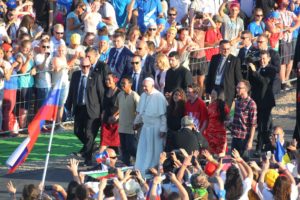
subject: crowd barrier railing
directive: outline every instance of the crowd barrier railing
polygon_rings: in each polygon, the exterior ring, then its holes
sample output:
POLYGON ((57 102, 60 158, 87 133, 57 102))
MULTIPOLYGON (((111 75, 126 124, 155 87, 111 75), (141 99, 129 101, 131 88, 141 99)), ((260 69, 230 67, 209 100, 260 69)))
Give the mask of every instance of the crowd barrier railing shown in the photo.
MULTIPOLYGON (((15 133, 26 132, 28 125, 35 115, 38 109, 39 105, 41 105, 44 98, 40 99, 37 98, 37 91, 35 87, 25 88, 24 92, 24 88, 10 89, 8 90, 4 89, 4 96, 3 96, 1 112, 2 112, 2 130, 0 127, 0 135, 2 134, 15 133), (26 95, 23 93, 26 92, 26 95)), ((216 50, 215 52, 218 52, 218 47, 206 47, 208 48, 197 49, 186 53, 183 57, 182 61, 185 66, 190 69, 194 77, 195 77, 201 73, 201 69, 204 68, 208 69, 210 63, 207 59, 207 51, 216 50)), ((11 78, 25 76, 31 73, 25 73, 23 74, 16 74, 11 76, 11 78)), ((286 82, 292 82, 297 80, 297 78, 293 78, 285 81, 286 82)), ((281 60, 286 56, 292 57, 293 55, 280 55, 281 60)), ((40 73, 50 72, 49 71, 37 72, 40 73)), ((291 52, 294 54, 294 50, 291 52)))

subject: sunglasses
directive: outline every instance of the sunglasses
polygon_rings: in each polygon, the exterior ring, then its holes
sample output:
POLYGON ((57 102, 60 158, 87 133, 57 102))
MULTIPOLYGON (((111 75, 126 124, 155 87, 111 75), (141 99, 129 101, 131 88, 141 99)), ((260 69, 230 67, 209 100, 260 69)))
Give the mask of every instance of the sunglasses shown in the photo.
POLYGON ((172 16, 176 16, 178 14, 170 13, 167 15, 172 16))
POLYGON ((241 37, 242 40, 244 40, 249 37, 241 37))
POLYGON ((82 68, 89 68, 91 66, 89 65, 81 65, 82 68))
POLYGON ((50 46, 42 46, 42 48, 48 48, 49 50, 50 46))
POLYGON ((56 32, 56 34, 63 35, 65 33, 63 32, 56 32))
POLYGON ((262 17, 264 15, 255 15, 258 17, 262 17))
POLYGON ((150 28, 147 30, 152 31, 156 31, 158 29, 154 28, 150 28))
POLYGON ((262 43, 266 41, 264 41, 257 41, 257 43, 262 43))
POLYGON ((136 50, 142 50, 142 48, 136 47, 136 50))
POLYGON ((116 156, 113 156, 109 158, 113 159, 116 159, 118 157, 116 156))
POLYGON ((136 65, 140 63, 138 62, 131 62, 132 65, 136 64, 134 65, 136 65))

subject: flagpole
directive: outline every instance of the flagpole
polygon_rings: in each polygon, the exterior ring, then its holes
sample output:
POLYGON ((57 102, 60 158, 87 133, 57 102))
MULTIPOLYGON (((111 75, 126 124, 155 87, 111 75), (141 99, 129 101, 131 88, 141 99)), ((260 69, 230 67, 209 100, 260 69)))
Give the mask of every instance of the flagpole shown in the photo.
MULTIPOLYGON (((41 189, 40 196, 39 198, 42 199, 42 195, 43 195, 45 181, 47 172, 48 166, 51 150, 52 143, 54 132, 56 120, 56 117, 59 111, 59 109, 57 109, 56 114, 53 120, 52 125, 50 137, 46 157, 44 168, 42 179, 42 180, 41 184, 43 188, 41 189)), ((56 105, 60 104, 59 103, 60 96, 62 83, 62 79, 61 77, 58 88, 59 91, 58 96, 56 100, 56 105)), ((56 87, 52 88, 55 89, 55 88, 56 87)), ((63 68, 62 70, 64 70, 63 68)))

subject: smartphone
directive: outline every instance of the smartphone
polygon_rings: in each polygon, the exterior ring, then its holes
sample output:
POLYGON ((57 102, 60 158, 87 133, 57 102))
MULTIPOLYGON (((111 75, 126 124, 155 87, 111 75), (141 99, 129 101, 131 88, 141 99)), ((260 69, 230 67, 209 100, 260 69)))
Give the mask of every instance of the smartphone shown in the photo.
POLYGON ((44 188, 45 191, 52 191, 53 189, 52 185, 46 185, 44 188))

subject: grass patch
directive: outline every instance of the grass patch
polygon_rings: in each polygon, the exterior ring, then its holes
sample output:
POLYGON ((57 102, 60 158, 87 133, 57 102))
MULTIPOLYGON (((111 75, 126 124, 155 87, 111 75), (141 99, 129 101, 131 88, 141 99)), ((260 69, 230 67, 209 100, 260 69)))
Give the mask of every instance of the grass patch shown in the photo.
MULTIPOLYGON (((51 154, 50 157, 53 158, 57 157, 61 157, 69 155, 73 152, 77 152, 81 149, 82 145, 78 138, 71 132, 64 133, 60 133, 54 134, 52 142, 51 154)), ((32 151, 29 155, 26 161, 32 161, 45 160, 49 141, 50 135, 40 134, 36 143, 32 151)), ((5 163, 8 158, 12 153, 25 138, 26 137, 18 137, 14 138, 0 139, 0 144, 1 148, 0 153, 0 165, 5 165, 5 163)), ((99 139, 95 140, 99 142, 99 139)))

